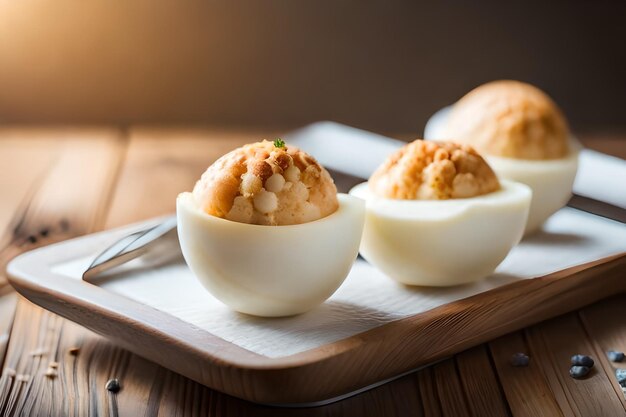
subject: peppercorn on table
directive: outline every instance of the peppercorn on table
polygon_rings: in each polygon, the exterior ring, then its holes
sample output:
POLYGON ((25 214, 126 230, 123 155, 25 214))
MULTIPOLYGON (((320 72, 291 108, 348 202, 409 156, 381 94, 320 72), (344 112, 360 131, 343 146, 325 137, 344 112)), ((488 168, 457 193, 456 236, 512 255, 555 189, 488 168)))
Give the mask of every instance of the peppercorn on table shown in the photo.
MULTIPOLYGON (((0 355, 3 359, 0 383, 0 415, 132 415, 352 415, 533 416, 550 415, 613 416, 626 415, 626 398, 618 380, 626 380, 626 361, 619 362, 619 352, 626 351, 626 295, 620 295, 478 346, 422 370, 344 400, 314 408, 290 409, 255 405, 212 390, 111 344, 105 339, 73 323, 40 308, 17 296, 0 276, 0 355), (577 354, 593 357, 593 367, 587 357, 570 358, 577 354)), ((0 224, 3 228, 1 255, 3 265, 20 253, 49 243, 173 212, 176 194, 190 186, 210 161, 236 146, 275 136, 283 132, 241 132, 199 128, 177 129, 139 127, 127 129, 107 128, 38 128, 0 127, 0 161, 4 174, 0 178, 0 224)), ((626 158, 626 139, 620 136, 604 137, 595 135, 581 138, 588 147, 626 158)), ((394 135, 405 140, 412 135, 394 135)))

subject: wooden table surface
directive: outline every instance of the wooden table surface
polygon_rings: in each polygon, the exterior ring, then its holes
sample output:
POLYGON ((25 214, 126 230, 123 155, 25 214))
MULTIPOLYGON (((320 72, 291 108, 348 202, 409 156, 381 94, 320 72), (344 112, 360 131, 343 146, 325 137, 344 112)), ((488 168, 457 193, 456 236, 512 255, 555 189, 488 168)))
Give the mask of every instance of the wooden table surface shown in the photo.
MULTIPOLYGON (((0 416, 92 416, 318 416, 626 416, 626 398, 615 377, 615 365, 607 360, 604 352, 611 349, 626 351, 626 295, 620 295, 470 349, 433 366, 348 399, 322 407, 303 409, 279 409, 256 405, 216 392, 115 346, 103 338, 75 324, 42 309, 17 296, 0 275, 0 360, 3 366, 0 381, 0 416), (591 377, 580 381, 569 378, 569 357, 576 353, 591 354, 597 361, 591 377), (527 352, 532 360, 527 368, 510 367, 509 358, 515 352, 527 352), (118 378, 123 388, 115 395, 104 389, 108 379, 118 378), (47 368, 56 361, 59 373, 54 379, 46 376, 47 368), (80 348, 75 356, 68 353, 73 347, 80 348)), ((217 156, 241 144, 275 136, 283 132, 241 132, 194 128, 49 128, 1 127, 0 134, 0 263, 3 267, 15 254, 60 240, 172 212, 177 193, 190 189, 203 171, 217 156)), ((587 146, 626 158, 626 141, 617 136, 592 135, 582 138, 587 146)))

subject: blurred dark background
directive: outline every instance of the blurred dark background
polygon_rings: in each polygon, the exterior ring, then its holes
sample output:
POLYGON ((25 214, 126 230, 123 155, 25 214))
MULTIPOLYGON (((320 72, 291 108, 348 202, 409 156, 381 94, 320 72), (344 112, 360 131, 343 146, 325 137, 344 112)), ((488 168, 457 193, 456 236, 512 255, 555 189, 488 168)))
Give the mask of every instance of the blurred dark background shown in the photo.
POLYGON ((378 131, 420 131, 429 115, 485 81, 506 78, 528 81, 547 91, 562 107, 576 131, 626 131, 626 1, 550 1, 509 4, 500 1, 419 3, 412 1, 177 0, 0 0, 0 121, 4 123, 197 124, 262 127, 293 127, 317 120, 330 119, 378 131))

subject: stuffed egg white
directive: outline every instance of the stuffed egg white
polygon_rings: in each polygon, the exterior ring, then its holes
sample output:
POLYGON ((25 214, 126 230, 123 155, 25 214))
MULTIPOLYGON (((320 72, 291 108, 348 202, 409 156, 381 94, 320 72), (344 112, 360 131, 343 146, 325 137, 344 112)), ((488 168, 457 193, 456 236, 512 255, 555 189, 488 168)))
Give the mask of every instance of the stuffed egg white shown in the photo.
POLYGON ((357 185, 349 193, 366 201, 366 217, 360 251, 364 258, 393 279, 408 285, 435 286, 449 286, 475 281, 488 276, 522 237, 531 200, 531 191, 526 185, 508 181, 499 181, 487 163, 469 146, 418 140, 407 145, 394 154, 373 174, 368 183, 357 185))
POLYGON ((259 316, 287 316, 305 312, 325 301, 344 281, 357 255, 364 221, 365 209, 360 199, 344 194, 338 194, 329 173, 310 156, 296 148, 289 147, 281 141, 264 141, 236 149, 216 161, 204 174, 191 193, 181 193, 177 199, 177 209, 179 240, 185 260, 200 282, 217 298, 236 311, 259 316))
POLYGON ((548 217, 565 205, 571 196, 573 184, 577 170, 580 146, 570 133, 565 118, 554 102, 542 91, 530 85, 514 81, 496 81, 478 87, 462 98, 449 109, 439 112, 432 117, 425 130, 426 139, 441 140, 452 138, 458 142, 471 145, 481 153, 500 177, 524 183, 533 189, 533 197, 526 229, 526 235, 538 230, 548 217))

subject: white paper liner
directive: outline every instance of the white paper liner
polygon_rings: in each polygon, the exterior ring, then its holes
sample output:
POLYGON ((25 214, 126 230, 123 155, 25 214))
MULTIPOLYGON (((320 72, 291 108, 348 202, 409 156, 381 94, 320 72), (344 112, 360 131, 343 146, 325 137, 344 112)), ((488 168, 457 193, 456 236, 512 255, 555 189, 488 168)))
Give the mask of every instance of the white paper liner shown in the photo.
MULTIPOLYGON (((273 358, 287 356, 327 344, 401 318, 421 313, 439 306, 522 279, 528 279, 626 251, 626 225, 572 209, 565 208, 550 218, 542 232, 528 238, 515 248, 490 278, 473 284, 449 288, 412 288, 395 283, 364 261, 358 260, 343 285, 326 303, 311 312, 295 317, 275 319, 256 318, 231 311, 208 293, 195 278, 183 262, 148 271, 136 271, 103 283, 102 287, 163 311, 250 351, 273 358)), ((78 279, 91 261, 91 256, 54 266, 53 272, 78 279)))

